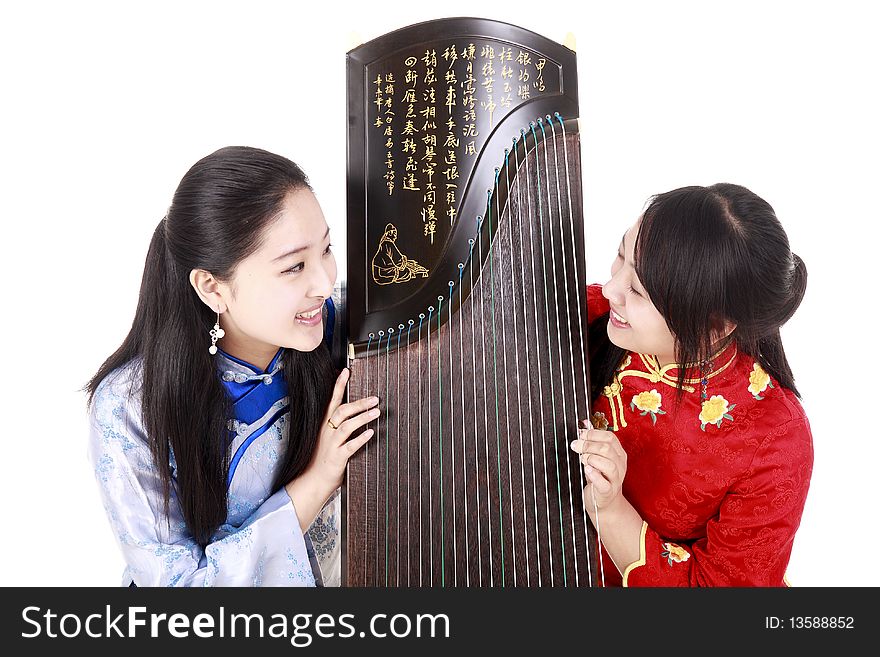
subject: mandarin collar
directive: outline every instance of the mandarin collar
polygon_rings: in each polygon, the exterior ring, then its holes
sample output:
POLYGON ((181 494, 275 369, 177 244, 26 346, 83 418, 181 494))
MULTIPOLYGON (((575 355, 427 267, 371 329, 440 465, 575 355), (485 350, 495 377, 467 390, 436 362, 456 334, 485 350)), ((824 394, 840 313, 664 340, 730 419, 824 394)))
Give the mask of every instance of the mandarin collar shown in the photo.
POLYGON ((245 383, 251 381, 271 382, 272 378, 283 366, 283 357, 284 349, 280 348, 266 369, 262 370, 258 367, 244 360, 235 357, 218 348, 216 359, 217 370, 221 372, 222 380, 228 382, 245 383))
MULTIPOLYGON (((709 360, 710 365, 707 369, 711 377, 719 374, 730 366, 736 357, 738 352, 736 341, 731 339, 728 343, 715 352, 709 360)), ((659 367, 656 357, 639 354, 643 361, 651 363, 661 375, 677 379, 682 365, 678 363, 672 363, 659 367)), ((686 383, 699 383, 704 373, 699 363, 686 365, 685 378, 686 383)))

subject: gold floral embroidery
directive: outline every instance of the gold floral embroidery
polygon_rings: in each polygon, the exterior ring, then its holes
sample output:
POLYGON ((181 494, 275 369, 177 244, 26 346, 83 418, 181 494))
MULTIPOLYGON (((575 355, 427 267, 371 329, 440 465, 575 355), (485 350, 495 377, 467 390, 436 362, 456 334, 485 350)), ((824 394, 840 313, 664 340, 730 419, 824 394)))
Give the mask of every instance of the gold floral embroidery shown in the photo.
POLYGON ((657 415, 667 414, 666 412, 660 409, 662 402, 662 396, 655 388, 650 391, 645 391, 633 396, 630 406, 631 410, 637 408, 642 411, 641 416, 650 414, 653 424, 656 424, 657 415))
POLYGON ((607 430, 609 426, 608 420, 603 412, 597 412, 593 413, 591 417, 591 421, 594 429, 603 430, 607 430))
POLYGON ((685 549, 678 545, 673 543, 663 543, 664 552, 661 552, 661 557, 666 557, 669 565, 671 566, 675 563, 681 563, 689 559, 690 555, 685 549))
POLYGON ((756 400, 760 400, 764 399, 761 395, 767 387, 774 388, 769 376, 765 370, 756 362, 753 367, 753 371, 750 373, 749 378, 750 385, 748 387, 749 392, 753 395, 756 400))
POLYGON ((701 423, 701 428, 704 432, 707 424, 715 424, 719 429, 724 418, 733 422, 733 418, 729 413, 737 404, 728 405, 730 404, 723 396, 715 395, 702 403, 702 407, 699 416, 701 423))

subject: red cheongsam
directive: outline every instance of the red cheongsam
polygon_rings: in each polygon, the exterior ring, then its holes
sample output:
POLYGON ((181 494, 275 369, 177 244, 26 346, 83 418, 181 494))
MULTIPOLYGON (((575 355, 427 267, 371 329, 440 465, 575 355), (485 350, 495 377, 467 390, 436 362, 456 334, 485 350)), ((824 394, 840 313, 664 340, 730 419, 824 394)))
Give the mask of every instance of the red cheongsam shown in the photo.
MULTIPOLYGON (((618 564, 624 573, 619 575, 607 553, 603 551, 605 586, 783 586, 794 537, 802 515, 811 475, 813 459, 811 431, 805 413, 793 392, 780 386, 752 357, 739 351, 733 342, 714 358, 706 384, 707 399, 702 403, 700 372, 696 367, 687 374, 687 387, 679 403, 676 399, 678 370, 674 363, 661 368, 653 356, 629 352, 620 364, 613 382, 594 400, 592 418, 594 428, 613 431, 627 454, 627 469, 622 492, 644 520, 640 537, 640 558, 633 564, 618 564)), ((591 322, 610 310, 598 284, 588 287, 588 316, 591 322)))

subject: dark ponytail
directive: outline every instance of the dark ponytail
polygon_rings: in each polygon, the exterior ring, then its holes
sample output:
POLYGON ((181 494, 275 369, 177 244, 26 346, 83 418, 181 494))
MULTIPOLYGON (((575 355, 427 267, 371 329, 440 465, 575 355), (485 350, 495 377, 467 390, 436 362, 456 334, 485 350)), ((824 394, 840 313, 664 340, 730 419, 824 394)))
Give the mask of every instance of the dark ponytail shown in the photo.
POLYGON ((800 398, 800 394, 795 385, 794 377, 783 347, 780 329, 794 314, 798 308, 805 294, 807 282, 807 269, 800 257, 792 253, 792 269, 787 294, 781 297, 778 307, 770 316, 769 320, 760 332, 752 330, 748 326, 741 328, 737 326, 736 338, 742 350, 756 358, 763 369, 779 381, 781 385, 791 390, 800 398))
MULTIPOLYGON (((113 371, 130 363, 138 370, 141 386, 143 423, 164 489, 167 516, 172 481, 176 480, 176 494, 190 533, 203 547, 227 517, 228 432, 225 425, 232 412, 212 355, 208 354, 209 332, 217 315, 202 302, 188 280, 192 268, 210 271, 218 281, 231 280, 236 265, 258 248, 264 231, 282 209, 288 193, 310 186, 300 167, 285 158, 255 148, 227 147, 201 159, 185 174, 175 193, 169 212, 155 228, 147 254, 136 313, 130 331, 120 347, 105 361, 86 386, 90 405, 101 382, 113 371), (175 472, 171 470, 172 450, 175 472)), ((288 448, 274 491, 304 470, 311 458, 320 422, 331 394, 334 375, 328 351, 323 345, 309 354, 286 350, 284 369, 293 411, 288 448)))
POLYGON ((310 463, 327 406, 331 397, 337 373, 332 363, 327 345, 323 343, 312 352, 300 352, 293 350, 285 350, 286 361, 284 368, 290 390, 291 399, 290 436, 287 459, 278 472, 273 487, 274 491, 279 489, 304 471, 310 463))

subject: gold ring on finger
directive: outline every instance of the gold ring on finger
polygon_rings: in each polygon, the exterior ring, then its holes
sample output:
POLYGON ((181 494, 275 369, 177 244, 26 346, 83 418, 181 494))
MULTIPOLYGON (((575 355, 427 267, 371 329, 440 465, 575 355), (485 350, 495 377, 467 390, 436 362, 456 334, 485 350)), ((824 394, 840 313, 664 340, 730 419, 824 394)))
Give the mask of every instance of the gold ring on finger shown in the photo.
POLYGON ((329 425, 333 430, 337 430, 338 429, 338 425, 334 424, 332 420, 333 419, 328 418, 327 422, 329 425))

